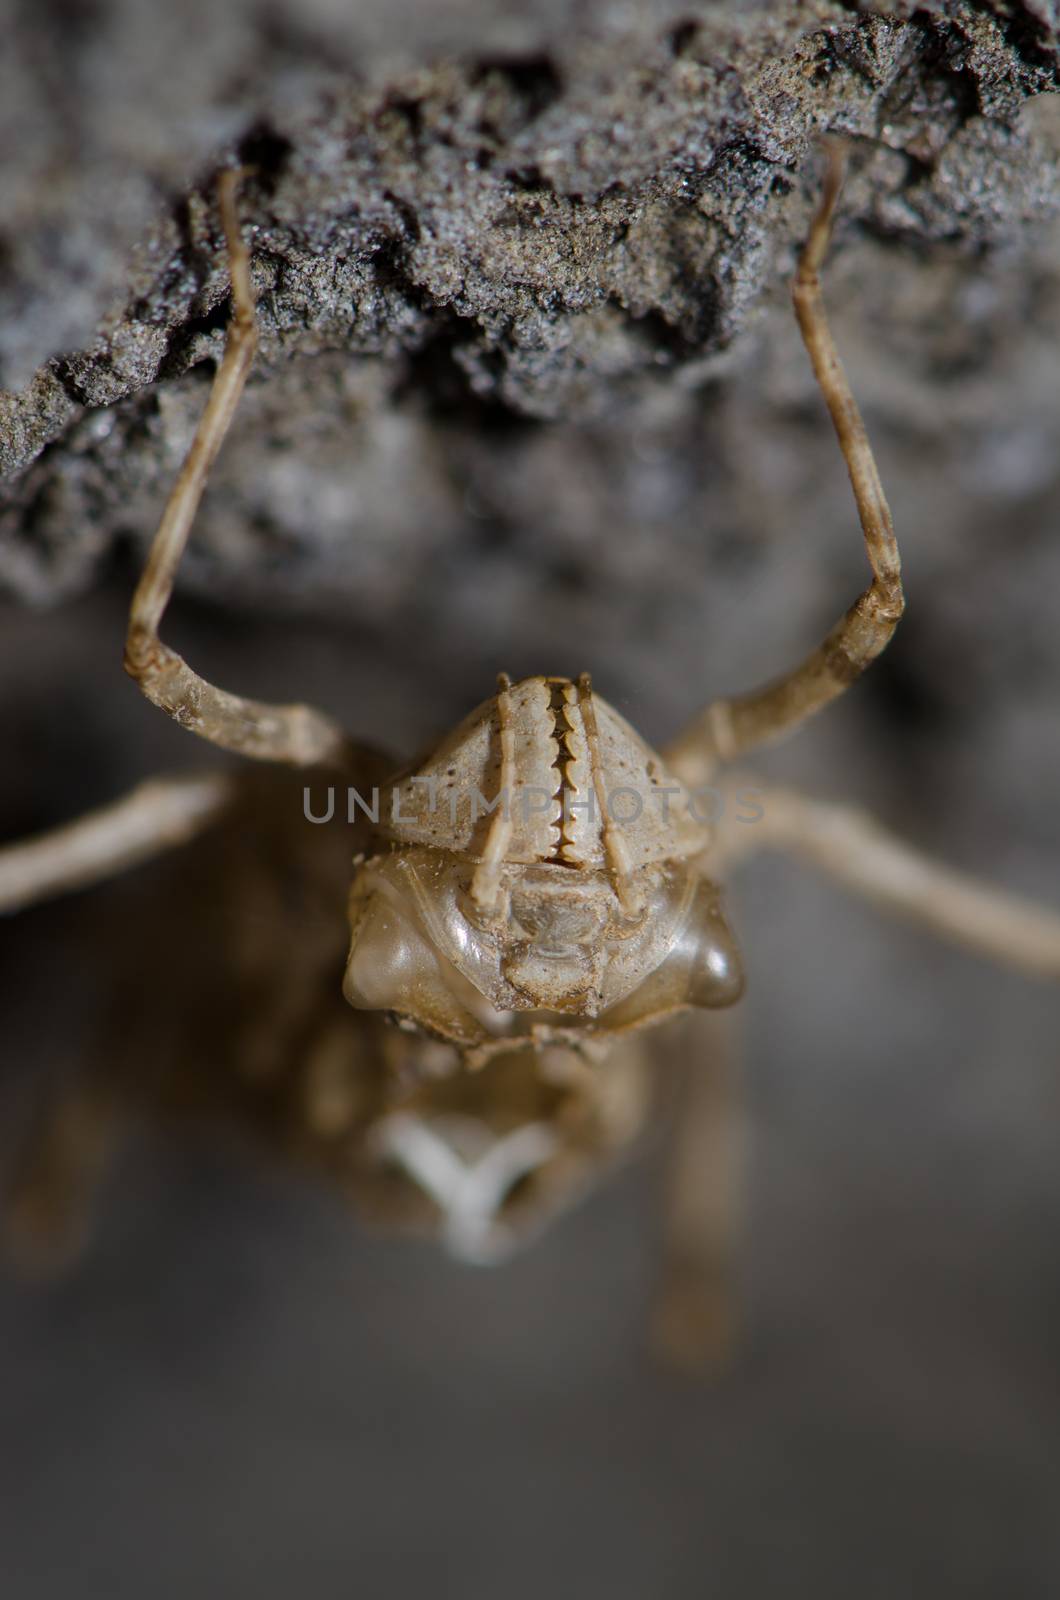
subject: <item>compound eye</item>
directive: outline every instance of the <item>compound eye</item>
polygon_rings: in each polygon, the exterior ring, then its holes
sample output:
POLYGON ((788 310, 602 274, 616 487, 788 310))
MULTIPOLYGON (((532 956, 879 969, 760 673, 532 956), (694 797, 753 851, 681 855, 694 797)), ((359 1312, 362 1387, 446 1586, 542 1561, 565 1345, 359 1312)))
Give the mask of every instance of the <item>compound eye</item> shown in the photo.
POLYGON ((350 1004, 360 1009, 405 1011, 410 1009, 400 1001, 411 998, 422 984, 437 975, 437 962, 425 941, 399 909, 382 896, 374 894, 362 903, 360 916, 354 928, 344 981, 344 994, 350 1004))
POLYGON ((717 1009, 737 1002, 744 989, 744 977, 738 948, 724 915, 720 891, 710 880, 701 879, 696 887, 688 913, 664 960, 637 988, 603 1013, 606 1025, 616 1031, 660 1019, 687 1006, 717 1009))
POLYGON ((354 928, 343 986, 344 998, 357 1009, 388 1011, 409 1018, 431 1031, 460 1043, 479 1041, 483 1028, 451 990, 459 978, 400 907, 383 894, 373 893, 362 903, 354 928))
POLYGON ((716 1008, 733 1004, 743 993, 745 982, 739 950, 723 912, 720 893, 714 884, 704 880, 698 888, 676 955, 686 966, 686 1002, 699 1007, 716 1008))

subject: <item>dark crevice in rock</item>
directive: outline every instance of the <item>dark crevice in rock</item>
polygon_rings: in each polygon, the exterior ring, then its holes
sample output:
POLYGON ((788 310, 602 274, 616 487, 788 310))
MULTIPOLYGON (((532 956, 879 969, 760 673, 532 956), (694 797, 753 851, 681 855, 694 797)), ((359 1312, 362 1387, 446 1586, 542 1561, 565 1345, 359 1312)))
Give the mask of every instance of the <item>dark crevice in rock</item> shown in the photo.
POLYGON ((294 152, 294 146, 289 139, 266 121, 262 120, 254 125, 237 143, 238 160, 249 169, 258 187, 268 196, 272 195, 294 152))
POLYGON ((560 98, 563 90, 562 75, 552 57, 544 53, 521 57, 480 57, 470 71, 470 82, 474 85, 495 74, 504 80, 514 98, 520 103, 522 126, 527 126, 535 121, 560 98))
POLYGON ((688 19, 673 26, 665 36, 665 42, 674 57, 681 57, 691 48, 699 33, 699 23, 693 19, 688 19))
POLYGON ((171 331, 167 338, 164 353, 158 365, 157 378, 162 382, 188 371, 192 346, 203 337, 227 329, 232 313, 231 297, 229 295, 206 312, 191 318, 171 331))

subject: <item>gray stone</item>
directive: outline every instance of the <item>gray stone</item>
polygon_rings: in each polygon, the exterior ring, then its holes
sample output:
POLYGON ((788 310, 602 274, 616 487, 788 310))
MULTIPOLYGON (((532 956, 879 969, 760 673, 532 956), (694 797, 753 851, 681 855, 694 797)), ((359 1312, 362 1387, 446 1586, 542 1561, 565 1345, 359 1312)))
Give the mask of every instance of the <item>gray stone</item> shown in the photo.
MULTIPOLYGON (((584 564, 622 562, 609 543, 636 545, 646 505, 661 523, 693 493, 705 527, 727 511, 696 459, 729 390, 718 357, 754 414, 728 448, 706 446, 724 473, 773 426, 787 390, 803 386, 803 359, 785 329, 756 331, 787 353, 765 371, 749 350, 763 306, 778 305, 816 185, 813 135, 827 129, 850 136, 854 165, 830 276, 833 304, 854 306, 867 329, 886 317, 896 275, 924 279, 876 343, 908 350, 905 376, 930 414, 963 358, 985 377, 992 350, 1031 339, 1026 304, 1044 276, 1043 226, 1058 201, 1056 117, 1038 106, 1057 78, 1055 21, 1041 5, 931 5, 583 3, 358 6, 355 23, 338 4, 143 7, 132 0, 101 0, 90 12, 20 11, 5 55, 7 146, 18 153, 0 179, 0 375, 0 467, 9 479, 0 524, 0 584, 35 603, 83 589, 118 538, 146 539, 185 446, 222 341, 229 295, 212 194, 217 167, 236 158, 256 164, 242 194, 264 337, 257 372, 200 522, 183 581, 244 604, 332 606, 394 622, 416 602, 418 565, 432 549, 475 560, 483 521, 529 536, 556 512, 584 564), (955 357, 938 322, 937 281, 970 303, 947 337, 968 347, 955 357), (584 489, 587 454, 622 492, 606 508, 584 489), (562 435, 543 444, 540 422, 563 421, 562 435)), ((884 408, 875 351, 858 384, 870 411, 884 408)), ((529 578, 521 572, 503 598, 517 604, 529 578)))

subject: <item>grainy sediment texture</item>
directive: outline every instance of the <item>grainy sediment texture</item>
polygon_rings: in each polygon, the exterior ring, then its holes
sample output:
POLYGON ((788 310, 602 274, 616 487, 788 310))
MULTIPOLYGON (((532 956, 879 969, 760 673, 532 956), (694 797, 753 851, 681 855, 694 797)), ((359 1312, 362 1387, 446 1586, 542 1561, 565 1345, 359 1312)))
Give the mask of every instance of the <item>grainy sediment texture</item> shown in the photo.
MULTIPOLYGON (((854 296, 864 322, 901 322, 908 384, 943 391, 957 364, 985 375, 999 338, 1033 342, 1043 225, 1057 207, 1056 115, 1022 108, 1057 85, 1055 21, 1044 4, 891 4, 628 5, 437 6, 425 34, 417 6, 337 7, 159 8, 112 0, 81 20, 62 10, 19 11, 4 58, 7 162, 0 183, 0 467, 10 480, 0 530, 0 580, 22 598, 41 601, 83 588, 119 536, 146 536, 200 406, 229 305, 211 184, 221 161, 253 162, 243 200, 264 329, 258 377, 200 527, 187 580, 282 604, 340 603, 378 619, 409 604, 418 561, 459 546, 476 516, 522 531, 550 518, 549 500, 577 498, 588 453, 623 490, 617 529, 653 513, 657 465, 627 468, 631 427, 662 433, 672 500, 709 437, 723 477, 736 449, 717 447, 717 360, 786 276, 814 187, 813 134, 828 129, 851 137, 854 165, 833 273, 837 301, 854 296), (560 443, 542 444, 539 419, 572 422, 560 443), (940 321, 939 284, 959 317, 940 321)), ((561 517, 594 559, 616 516, 565 505, 561 517)), ((798 353, 787 339, 780 372, 754 364, 749 392, 772 405, 798 353)), ((768 422, 753 415, 737 431, 759 438, 768 422)), ((718 525, 717 505, 706 497, 704 523, 718 525)))

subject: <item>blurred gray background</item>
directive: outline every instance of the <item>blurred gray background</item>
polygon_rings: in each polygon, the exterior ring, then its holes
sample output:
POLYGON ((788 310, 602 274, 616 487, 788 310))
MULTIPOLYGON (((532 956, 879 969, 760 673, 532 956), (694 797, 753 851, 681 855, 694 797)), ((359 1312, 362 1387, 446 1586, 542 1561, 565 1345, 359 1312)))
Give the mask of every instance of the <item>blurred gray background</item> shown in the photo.
MULTIPOLYGON (((893 647, 854 693, 761 768, 874 809, 893 827, 952 862, 1060 906, 1060 634, 1056 14, 1047 4, 682 5, 659 0, 306 4, 24 6, 7 4, 0 263, 4 510, 0 512, 1 836, 55 824, 151 773, 216 762, 139 698, 119 666, 128 593, 221 349, 227 292, 210 198, 216 166, 236 155, 258 166, 242 197, 260 298, 263 352, 201 517, 168 632, 199 670, 235 690, 326 705, 356 732, 411 753, 488 693, 496 672, 592 672, 600 691, 659 743, 708 698, 776 673, 819 637, 863 584, 864 560, 845 475, 794 328, 785 286, 816 190, 815 127, 850 135, 853 161, 826 289, 902 537, 910 609, 893 647)), ((663 1595, 1053 1596, 1060 1584, 1060 1001, 1053 992, 890 923, 786 861, 761 859, 731 886, 750 976, 740 1024, 748 1145, 741 1346, 728 1373, 699 1387, 654 1368, 644 1343, 658 1226, 657 1141, 517 1263, 483 1274, 360 1231, 333 1196, 201 1138, 148 1128, 113 1172, 87 1254, 53 1284, 0 1281, 0 1576, 10 1596, 245 1594, 663 1595)), ((132 904, 125 881, 0 925, 1 1143, 9 1155, 36 1099, 83 1060, 106 1000, 90 964, 132 904)))

